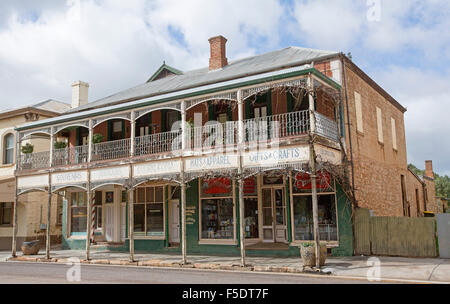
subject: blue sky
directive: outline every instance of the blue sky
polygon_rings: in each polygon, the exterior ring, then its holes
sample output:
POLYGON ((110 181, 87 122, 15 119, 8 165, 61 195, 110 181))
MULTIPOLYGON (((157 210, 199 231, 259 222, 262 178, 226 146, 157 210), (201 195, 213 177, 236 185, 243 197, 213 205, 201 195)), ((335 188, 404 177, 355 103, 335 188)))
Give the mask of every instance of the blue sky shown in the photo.
POLYGON ((0 1, 0 109, 33 103, 50 98, 70 102, 71 82, 81 79, 90 83, 90 102, 144 82, 164 61, 181 70, 200 68, 208 64, 209 51, 208 38, 220 34, 228 38, 227 57, 232 60, 289 46, 299 46, 352 53, 354 61, 408 110, 405 116, 408 156, 408 161, 423 169, 425 159, 433 159, 436 173, 450 175, 450 35, 450 0, 406 1, 368 0, 224 0, 220 1, 206 0, 177 1, 173 0, 132 0, 128 1, 112 0, 37 0, 0 1))

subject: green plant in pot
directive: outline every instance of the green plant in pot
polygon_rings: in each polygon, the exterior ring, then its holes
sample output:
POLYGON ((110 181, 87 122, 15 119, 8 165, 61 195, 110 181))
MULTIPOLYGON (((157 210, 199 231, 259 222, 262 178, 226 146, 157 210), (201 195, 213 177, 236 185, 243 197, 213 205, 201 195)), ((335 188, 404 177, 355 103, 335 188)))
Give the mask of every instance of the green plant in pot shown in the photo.
POLYGON ((26 144, 21 147, 21 149, 22 153, 28 155, 32 153, 33 153, 34 149, 34 145, 33 145, 29 143, 26 144))
POLYGON ((104 138, 104 136, 102 134, 98 133, 97 133, 93 135, 93 139, 92 140, 94 144, 100 143, 103 142, 104 138))
POLYGON ((67 147, 67 143, 65 142, 58 142, 58 141, 54 143, 54 148, 57 149, 65 149, 67 147))
MULTIPOLYGON (((302 257, 303 266, 307 266, 312 267, 316 266, 315 242, 305 242, 301 244, 300 249, 301 259, 302 257)), ((327 250, 326 243, 324 242, 320 242, 320 266, 324 266, 327 255, 327 250)))

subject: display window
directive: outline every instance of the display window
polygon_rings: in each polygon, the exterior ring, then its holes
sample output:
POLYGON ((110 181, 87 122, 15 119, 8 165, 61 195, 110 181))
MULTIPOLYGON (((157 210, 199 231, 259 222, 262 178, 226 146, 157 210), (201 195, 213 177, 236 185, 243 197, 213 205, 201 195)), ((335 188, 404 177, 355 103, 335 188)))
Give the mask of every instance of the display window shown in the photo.
POLYGON ((149 186, 147 187, 138 187, 135 192, 134 209, 134 233, 138 236, 147 236, 164 237, 164 186, 149 186))
MULTIPOLYGON (((294 239, 298 241, 307 240, 314 240, 314 231, 312 205, 312 195, 294 195, 293 201, 294 233, 294 239)), ((318 214, 320 241, 337 241, 338 237, 336 213, 335 194, 318 195, 318 214)))
POLYGON ((200 180, 201 190, 200 188, 201 200, 200 205, 201 231, 201 239, 206 240, 233 240, 235 235, 234 230, 235 225, 234 206, 232 191, 233 185, 231 179, 225 178, 216 178, 212 179, 200 180))
POLYGON ((86 232, 87 218, 87 196, 86 192, 74 192, 70 194, 70 213, 71 233, 75 233, 86 232))

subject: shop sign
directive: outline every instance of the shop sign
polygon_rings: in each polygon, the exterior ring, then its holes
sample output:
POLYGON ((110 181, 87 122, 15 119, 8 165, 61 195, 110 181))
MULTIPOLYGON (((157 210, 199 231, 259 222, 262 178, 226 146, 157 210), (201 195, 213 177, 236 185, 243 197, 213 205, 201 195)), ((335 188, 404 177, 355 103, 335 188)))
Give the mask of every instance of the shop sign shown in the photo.
POLYGON ((230 194, 232 189, 231 180, 228 178, 212 178, 210 179, 206 179, 202 180, 202 188, 203 194, 211 195, 214 194, 214 195, 221 194, 230 194))
POLYGON ((185 172, 195 171, 199 171, 219 169, 224 169, 237 168, 238 164, 238 159, 237 155, 231 154, 222 154, 218 155, 213 155, 211 156, 186 159, 185 164, 185 172))
MULTIPOLYGON (((311 181, 310 176, 308 173, 300 172, 296 174, 294 183, 294 187, 299 190, 311 190, 311 181)), ((331 186, 331 177, 330 175, 327 171, 323 170, 324 171, 320 170, 321 171, 317 171, 316 186, 317 190, 329 189, 331 186)))
POLYGON ((93 169, 91 172, 91 181, 93 182, 97 181, 112 180, 125 179, 129 178, 129 166, 123 166, 119 167, 106 168, 98 169, 93 169))
POLYGON ((154 175, 159 175, 177 173, 181 172, 181 161, 177 160, 172 161, 158 161, 142 164, 134 165, 134 170, 133 172, 135 177, 140 177, 154 175))
POLYGON ((266 150, 255 151, 249 152, 244 154, 244 166, 252 167, 257 166, 269 166, 286 163, 293 162, 301 162, 309 160, 309 148, 306 146, 302 147, 295 147, 281 148, 266 150))
POLYGON ((31 188, 44 187, 48 186, 48 175, 36 175, 34 176, 18 177, 18 188, 22 189, 23 188, 31 188))
POLYGON ((87 181, 87 171, 75 171, 73 172, 58 173, 54 173, 51 175, 51 179, 52 185, 62 185, 71 184, 86 183, 87 181))
POLYGON ((244 180, 244 194, 247 195, 257 195, 257 182, 255 177, 251 177, 244 180))
POLYGON ((332 164, 339 165, 341 162, 341 157, 340 153, 331 149, 327 149, 323 147, 319 146, 316 145, 315 147, 317 154, 317 160, 323 162, 328 162, 332 164))

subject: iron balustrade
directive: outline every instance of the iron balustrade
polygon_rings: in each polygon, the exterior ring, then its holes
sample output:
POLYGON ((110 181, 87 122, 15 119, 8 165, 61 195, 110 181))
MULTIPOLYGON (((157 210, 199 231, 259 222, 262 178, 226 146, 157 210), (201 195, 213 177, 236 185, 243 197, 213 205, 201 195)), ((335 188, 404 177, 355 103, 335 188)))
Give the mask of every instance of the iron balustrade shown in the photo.
POLYGON ((182 145, 181 136, 181 129, 173 131, 160 133, 137 137, 135 139, 135 156, 138 156, 154 154, 169 152, 179 150, 181 150, 181 143, 182 145))
MULTIPOLYGON (((244 120, 244 130, 245 142, 250 145, 262 142, 295 137, 307 134, 310 129, 310 110, 305 110, 244 120)), ((238 142, 238 121, 230 121, 225 123, 208 123, 203 126, 186 128, 186 148, 189 149, 202 151, 227 147, 235 147, 238 142)), ((153 134, 135 138, 135 156, 139 156, 171 152, 181 150, 182 138, 181 129, 173 131, 153 134)), ((111 160, 130 157, 131 145, 131 138, 93 144, 93 148, 91 160, 96 161, 111 160)), ((59 149, 54 149, 52 165, 56 166, 80 164, 88 162, 88 145, 59 149)), ((39 152, 30 154, 24 154, 20 156, 19 170, 48 168, 50 152, 39 152)), ((338 141, 338 128, 336 122, 319 113, 314 112, 316 120, 316 133, 332 140, 338 141)))
POLYGON ((20 155, 19 161, 18 168, 22 170, 33 169, 37 169, 48 168, 49 166, 50 156, 50 152, 49 151, 45 151, 43 152, 29 153, 20 155))
POLYGON ((82 146, 70 147, 59 149, 55 149, 53 152, 53 159, 52 163, 54 166, 73 165, 82 163, 86 163, 88 160, 88 151, 89 149, 87 144, 82 146))
POLYGON ((300 111, 280 114, 244 120, 245 136, 246 142, 264 141, 302 135, 307 133, 310 128, 309 113, 308 109, 303 111, 300 111))
POLYGON ((111 160, 116 159, 125 158, 130 156, 131 141, 130 137, 125 139, 123 139, 93 144, 93 149, 91 159, 92 161, 96 161, 111 160))
POLYGON ((187 146, 195 150, 208 150, 212 149, 221 148, 225 146, 233 146, 237 143, 238 121, 229 121, 224 123, 207 123, 206 125, 187 129, 187 137, 190 141, 187 146))

